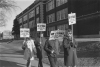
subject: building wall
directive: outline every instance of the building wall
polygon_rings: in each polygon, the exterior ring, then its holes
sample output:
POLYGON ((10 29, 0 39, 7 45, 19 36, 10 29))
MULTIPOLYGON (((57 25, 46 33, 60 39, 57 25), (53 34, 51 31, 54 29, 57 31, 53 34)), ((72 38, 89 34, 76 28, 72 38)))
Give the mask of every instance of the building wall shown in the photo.
POLYGON ((67 10, 68 6, 68 0, 49 0, 46 2, 46 15, 47 29, 47 36, 49 36, 50 32, 50 31, 60 29, 65 30, 63 29, 68 28, 68 8, 67 10), (49 7, 48 7, 47 6, 49 2, 53 2, 54 5, 50 5, 53 7, 50 9, 48 8, 51 8, 49 7), (47 10, 47 8, 49 9, 49 10, 47 10), (49 19, 49 23, 48 21, 49 19), (64 14, 65 13, 67 14, 64 14), (49 16, 49 17, 48 18, 48 16, 49 16), (51 17, 50 18, 50 16, 51 16, 51 17), (50 20, 51 20, 51 21, 50 22, 50 20))
POLYGON ((96 37, 94 36, 99 37, 100 23, 99 24, 100 19, 99 21, 100 13, 100 7, 99 9, 100 5, 100 1, 98 0, 69 0, 69 6, 70 6, 68 10, 69 13, 74 12, 72 13, 76 13, 76 15, 77 19, 75 20, 77 20, 75 25, 74 26, 74 35, 78 37, 87 37, 85 36, 90 37, 96 37))
POLYGON ((44 8, 43 3, 44 5, 44 0, 43 1, 41 0, 36 1, 38 0, 35 1, 35 2, 28 7, 22 12, 17 16, 19 20, 20 24, 20 27, 23 28, 30 28, 30 34, 32 37, 36 36, 37 30, 37 23, 44 23, 44 21, 43 18, 44 20, 43 13, 44 15, 43 11, 44 13, 43 9, 44 10, 43 6, 44 8), (27 17, 24 16, 28 15, 27 16, 27 17), (38 10, 38 15, 37 13, 38 10))
POLYGON ((91 36, 96 37, 94 36, 98 37, 100 33, 100 22, 99 24, 100 18, 99 20, 100 16, 100 1, 98 0, 45 0, 43 1, 39 0, 39 2, 36 0, 37 2, 38 3, 34 3, 27 8, 22 13, 18 15, 18 17, 21 27, 24 27, 24 26, 24 24, 27 23, 28 25, 29 26, 25 26, 26 27, 30 28, 31 32, 31 35, 35 35, 37 32, 37 26, 36 28, 37 23, 37 19, 39 16, 39 23, 45 23, 47 24, 46 29, 46 30, 47 31, 43 32, 45 37, 49 36, 50 32, 50 31, 59 29, 63 29, 63 30, 67 28, 71 28, 72 27, 68 25, 68 14, 72 12, 72 13, 76 13, 76 24, 72 25, 74 26, 74 36, 79 37, 83 37, 88 36, 93 37, 91 36), (29 18, 29 13, 34 9, 35 11, 35 16, 31 18, 29 18), (39 14, 36 14, 36 7, 39 6, 39 14), (24 19, 22 18, 26 15, 28 15, 28 16, 27 20, 23 22, 24 19))

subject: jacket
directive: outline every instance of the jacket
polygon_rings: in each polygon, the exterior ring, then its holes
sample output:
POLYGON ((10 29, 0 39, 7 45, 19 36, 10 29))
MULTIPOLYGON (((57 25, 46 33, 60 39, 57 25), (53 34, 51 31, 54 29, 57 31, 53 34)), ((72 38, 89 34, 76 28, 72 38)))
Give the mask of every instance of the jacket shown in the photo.
POLYGON ((44 48, 48 56, 53 56, 54 54, 54 56, 59 54, 59 46, 60 42, 59 44, 58 40, 47 40, 45 43, 45 44, 44 48), (51 52, 54 50, 54 53, 51 52))
POLYGON ((34 40, 30 40, 26 41, 26 46, 27 46, 24 52, 24 59, 28 60, 30 57, 30 60, 34 60, 34 52, 33 52, 35 48, 34 40))
POLYGON ((35 43, 36 48, 37 52, 37 57, 40 58, 44 58, 46 54, 44 50, 44 47, 46 39, 43 37, 41 37, 41 45, 40 42, 40 38, 36 38, 35 43))

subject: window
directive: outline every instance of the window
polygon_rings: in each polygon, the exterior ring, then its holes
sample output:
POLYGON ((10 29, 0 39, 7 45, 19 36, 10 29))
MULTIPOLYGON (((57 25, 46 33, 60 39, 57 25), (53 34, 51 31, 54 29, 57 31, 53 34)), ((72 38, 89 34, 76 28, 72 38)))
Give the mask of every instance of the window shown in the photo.
POLYGON ((60 0, 56 0, 56 6, 60 6, 60 0))
POLYGON ((33 28, 35 23, 35 20, 33 20, 29 22, 29 28, 33 28))
POLYGON ((36 18, 36 23, 39 23, 39 18, 40 17, 36 18))
POLYGON ((32 28, 33 24, 33 21, 30 21, 29 24, 29 28, 32 28))
POLYGON ((57 14, 57 21, 61 20, 61 11, 58 11, 57 14))
POLYGON ((23 24, 24 28, 28 28, 28 23, 24 23, 26 24, 23 24))
POLYGON ((69 18, 68 17, 68 8, 66 8, 57 12, 57 21, 65 19, 69 18))
POLYGON ((32 17, 36 16, 35 15, 35 10, 33 10, 32 13, 32 17))
POLYGON ((56 7, 57 7, 67 2, 67 0, 56 0, 56 7))
POLYGON ((29 14, 29 18, 31 18, 35 16, 35 10, 31 11, 29 14))
POLYGON ((62 30, 66 30, 64 29, 68 28, 68 24, 65 24, 57 26, 57 29, 62 30))
POLYGON ((60 0, 61 5, 65 3, 65 0, 60 0))
POLYGON ((46 11, 48 11, 52 9, 54 9, 54 0, 52 0, 46 4, 46 11))
POLYGON ((47 16, 47 23, 51 23, 55 21, 55 14, 54 13, 47 16))
POLYGON ((24 21, 26 21, 28 17, 27 16, 26 14, 23 18, 24 21))
POLYGON ((39 7, 40 6, 36 7, 36 14, 39 14, 39 7))
POLYGON ((65 19, 65 15, 64 17, 65 11, 63 10, 65 9, 61 10, 61 19, 65 19))
POLYGON ((66 20, 68 17, 68 8, 65 8, 64 11, 64 16, 66 20))
POLYGON ((29 18, 31 18, 31 11, 29 14, 29 18))
POLYGON ((22 18, 20 18, 19 21, 19 23, 22 23, 22 18))
POLYGON ((47 28, 47 35, 50 35, 50 32, 56 29, 54 28, 56 27, 51 27, 47 28))
POLYGON ((33 27, 35 27, 35 20, 33 20, 33 27))

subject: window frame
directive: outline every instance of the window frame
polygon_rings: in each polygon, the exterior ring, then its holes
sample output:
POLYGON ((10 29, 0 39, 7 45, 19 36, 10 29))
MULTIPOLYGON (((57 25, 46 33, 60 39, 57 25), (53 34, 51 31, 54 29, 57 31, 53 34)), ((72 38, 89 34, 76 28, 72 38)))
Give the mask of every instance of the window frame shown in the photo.
POLYGON ((40 7, 38 5, 36 8, 36 14, 39 14, 40 10, 40 7))

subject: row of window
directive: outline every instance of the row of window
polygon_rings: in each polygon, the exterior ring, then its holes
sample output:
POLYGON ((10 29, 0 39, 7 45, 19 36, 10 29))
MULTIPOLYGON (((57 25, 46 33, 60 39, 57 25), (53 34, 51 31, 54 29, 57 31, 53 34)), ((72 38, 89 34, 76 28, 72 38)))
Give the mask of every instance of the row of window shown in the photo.
MULTIPOLYGON (((68 17, 68 8, 65 8, 65 9, 58 11, 56 17, 57 17, 57 21, 65 19, 69 18, 68 17)), ((47 19, 47 24, 50 23, 55 22, 55 14, 54 13, 49 15, 48 15, 46 19, 47 19)))
POLYGON ((68 8, 61 10, 57 12, 57 21, 65 19, 69 18, 68 17, 68 8))
MULTIPOLYGON (((62 25, 57 26, 57 29, 64 30, 66 29, 64 28, 68 28, 68 25, 66 24, 62 25)), ((33 20, 29 22, 29 28, 33 28, 35 24, 35 20, 33 20)), ((55 27, 51 27, 46 30, 50 31, 55 30, 55 27)), ((24 28, 28 28, 28 23, 26 23, 24 24, 23 25, 24 28)), ((39 19, 38 17, 36 22, 39 23, 39 19)), ((22 28, 22 24, 20 27, 22 28)))
MULTIPOLYGON (((64 18, 65 19, 66 18, 66 13, 68 12, 67 9, 65 10, 60 11, 57 13, 57 16, 59 16, 57 20, 61 20, 61 18, 64 18), (60 14, 63 16, 59 16, 60 14), (63 13, 64 15, 62 15, 63 13), (64 15, 65 15, 65 16, 64 15)), ((54 0, 52 0, 46 4, 46 9, 48 11, 54 8, 54 0)), ((67 0, 56 0, 56 6, 59 6, 67 2, 67 0)), ((54 18, 54 14, 52 14, 51 16, 48 16, 48 18, 50 18, 50 20, 48 19, 48 23, 54 22, 55 18, 54 18), (52 16, 54 19, 51 18, 52 16)), ((35 16, 35 10, 33 10, 29 13, 29 18, 31 18, 35 16)), ((23 21, 26 21, 28 19, 28 15, 26 15, 23 17, 23 21)), ((39 14, 39 6, 38 7, 36 7, 36 14, 39 14)), ((19 19, 19 22, 22 23, 22 18, 19 19)))
POLYGON ((63 24, 65 25, 59 25, 58 24, 57 29, 62 30, 64 30, 68 28, 68 24, 63 24))
MULTIPOLYGON (((61 10, 57 12, 57 16, 56 17, 57 17, 57 21, 65 19, 69 18, 68 17, 68 9, 67 8, 62 10, 61 10)), ((54 13, 47 16, 47 24, 50 23, 55 22, 55 15, 54 13)), ((36 23, 40 23, 40 18, 38 18, 40 17, 36 18, 36 23)), ((33 22, 29 22, 30 24, 31 25, 32 23, 33 22)), ((27 14, 26 16, 23 18, 26 18, 27 14)), ((22 19, 19 20, 22 21, 22 19)), ((34 22, 35 24, 35 19, 34 22)), ((25 21, 25 20, 24 19, 24 21, 25 21)), ((26 27, 26 26, 25 25, 25 27, 26 27)), ((30 27, 31 27, 32 26, 30 26, 30 27)))
MULTIPOLYGON (((19 23, 23 23, 21 22, 25 21, 28 19, 28 17, 29 16, 29 18, 30 18, 35 17, 35 10, 33 10, 28 13, 30 14, 28 15, 28 14, 23 17, 23 21, 22 20, 22 18, 19 19, 19 23)), ((36 14, 39 14, 39 7, 40 6, 36 7, 36 14)))
POLYGON ((54 13, 47 16, 47 24, 50 23, 54 22, 55 20, 55 14, 54 13))
MULTIPOLYGON (((35 27, 35 20, 33 20, 29 22, 29 28, 31 28, 35 27)), ((24 28, 28 28, 28 23, 26 23, 24 24, 23 25, 24 28)), ((36 18, 36 23, 39 23, 39 18, 40 17, 36 18)))
POLYGON ((64 4, 69 0, 56 0, 56 7, 60 6, 60 5, 64 4))
MULTIPOLYGON (((54 9, 54 5, 55 3, 54 2, 55 0, 53 0, 49 1, 46 5, 46 11, 48 11, 52 9, 54 9)), ((56 8, 57 7, 66 3, 68 0, 56 0, 56 4, 56 8)))
MULTIPOLYGON (((68 24, 66 23, 67 24, 59 25, 58 24, 57 29, 62 30, 66 30, 64 29, 68 28, 68 24)), ((47 30, 47 35, 49 36, 51 31, 55 30, 55 26, 51 27, 48 27, 47 30)))

